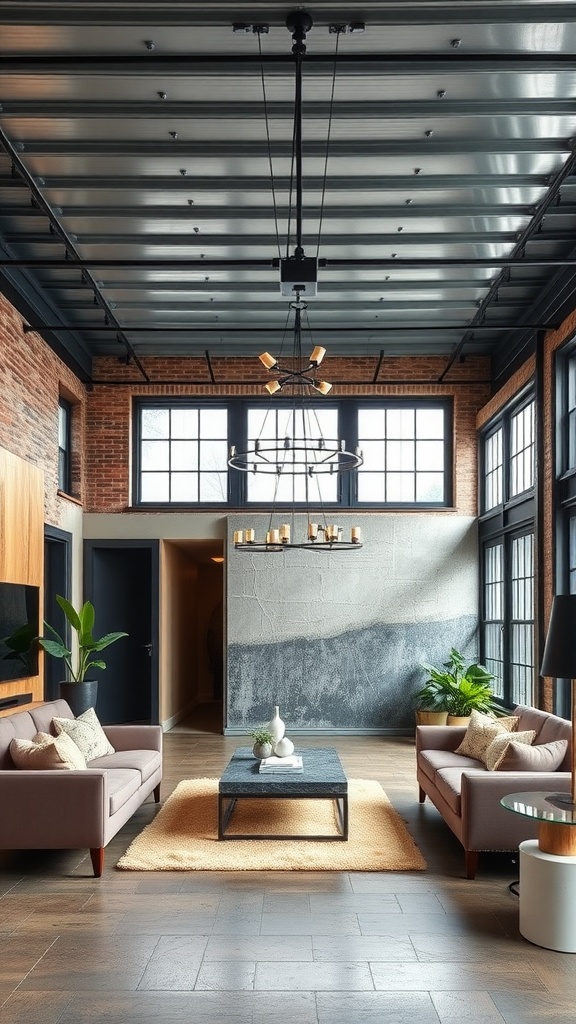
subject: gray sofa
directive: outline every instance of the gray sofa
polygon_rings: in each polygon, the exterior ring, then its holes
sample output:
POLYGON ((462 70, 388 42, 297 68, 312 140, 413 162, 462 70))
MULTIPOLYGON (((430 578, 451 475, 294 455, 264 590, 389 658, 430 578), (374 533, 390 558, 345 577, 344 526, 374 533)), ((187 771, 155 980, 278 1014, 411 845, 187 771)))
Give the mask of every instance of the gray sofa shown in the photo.
POLYGON ((518 706, 511 713, 519 717, 517 731, 535 730, 534 746, 565 738, 568 742, 566 754, 558 770, 553 772, 509 771, 489 771, 481 761, 454 753, 466 733, 465 727, 447 726, 418 726, 416 730, 417 777, 420 803, 428 796, 464 847, 467 878, 475 878, 480 851, 515 851, 523 840, 538 838, 538 822, 504 809, 500 804, 501 797, 514 792, 537 791, 570 791, 570 760, 571 724, 566 720, 531 707, 518 706))
POLYGON ((9 753, 10 741, 15 737, 32 740, 37 732, 54 732, 50 725, 54 717, 75 718, 64 700, 56 700, 26 711, 0 718, 0 849, 48 849, 89 848, 95 877, 101 877, 104 863, 104 848, 151 792, 159 803, 162 772, 162 731, 159 725, 125 725, 107 726, 103 729, 116 752, 90 761, 86 770, 17 770, 9 753))

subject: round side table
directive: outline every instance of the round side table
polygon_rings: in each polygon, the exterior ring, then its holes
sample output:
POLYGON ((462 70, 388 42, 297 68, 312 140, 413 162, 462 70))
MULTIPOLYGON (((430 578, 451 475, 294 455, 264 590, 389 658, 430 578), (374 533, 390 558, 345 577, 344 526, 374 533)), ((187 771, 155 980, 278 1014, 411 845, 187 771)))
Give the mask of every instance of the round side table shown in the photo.
POLYGON ((576 827, 576 807, 568 802, 571 795, 564 793, 526 792, 507 795, 500 802, 508 810, 539 820, 539 839, 523 841, 520 845, 520 867, 519 928, 521 934, 529 941, 540 946, 562 952, 576 952, 576 827))

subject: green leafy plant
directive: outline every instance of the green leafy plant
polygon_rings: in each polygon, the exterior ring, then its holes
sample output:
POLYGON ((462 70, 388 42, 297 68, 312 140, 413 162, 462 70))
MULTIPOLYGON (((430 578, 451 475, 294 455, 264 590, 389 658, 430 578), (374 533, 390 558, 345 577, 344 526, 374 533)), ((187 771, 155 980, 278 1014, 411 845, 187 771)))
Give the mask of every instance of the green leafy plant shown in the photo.
POLYGON ((63 611, 70 625, 77 635, 78 640, 77 659, 73 660, 73 654, 57 631, 47 623, 43 623, 54 639, 48 637, 39 637, 39 642, 45 651, 54 657, 64 659, 71 681, 79 683, 85 681, 88 668, 106 669, 106 663, 100 659, 96 659, 92 656, 101 651, 119 639, 129 635, 124 632, 115 632, 107 634, 99 639, 95 639, 93 635, 95 612, 93 605, 87 600, 78 612, 68 600, 58 594, 55 599, 63 611))
POLYGON ((485 666, 477 663, 467 664, 462 654, 456 649, 452 647, 448 661, 444 663, 441 670, 427 664, 422 666, 429 675, 423 687, 414 695, 419 708, 430 710, 446 710, 449 715, 467 717, 473 709, 486 713, 501 713, 501 709, 494 699, 492 684, 494 677, 485 666))
POLYGON ((266 728, 256 728, 250 732, 250 736, 254 739, 256 745, 267 745, 265 744, 274 745, 274 737, 266 728))

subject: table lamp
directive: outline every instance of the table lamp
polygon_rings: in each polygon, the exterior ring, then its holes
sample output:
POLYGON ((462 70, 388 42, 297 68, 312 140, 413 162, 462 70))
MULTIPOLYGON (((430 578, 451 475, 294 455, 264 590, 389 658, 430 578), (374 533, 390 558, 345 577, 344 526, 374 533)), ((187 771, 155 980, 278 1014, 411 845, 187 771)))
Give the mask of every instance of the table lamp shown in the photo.
POLYGON ((572 727, 571 746, 571 794, 556 794, 555 799, 561 802, 576 805, 576 594, 554 596, 541 668, 541 675, 558 679, 570 678, 571 682, 571 723, 572 727))

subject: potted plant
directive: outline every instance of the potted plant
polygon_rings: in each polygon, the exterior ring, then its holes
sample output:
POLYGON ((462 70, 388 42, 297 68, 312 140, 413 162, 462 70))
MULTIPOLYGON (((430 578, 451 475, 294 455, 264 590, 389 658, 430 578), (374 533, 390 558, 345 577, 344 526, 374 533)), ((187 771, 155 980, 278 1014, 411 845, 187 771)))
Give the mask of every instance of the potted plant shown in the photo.
POLYGON ((501 709, 494 699, 492 684, 494 677, 485 666, 474 662, 467 664, 463 655, 453 647, 448 660, 440 670, 426 664, 422 666, 430 675, 420 693, 429 694, 429 707, 446 712, 448 724, 464 724, 469 718, 472 710, 490 714, 498 713, 501 709))
POLYGON ((254 739, 253 752, 254 756, 258 759, 262 759, 271 756, 273 752, 274 738, 271 732, 265 727, 260 727, 251 731, 250 735, 254 739))
POLYGON ((45 651, 54 657, 63 659, 67 668, 69 679, 60 683, 60 694, 67 702, 76 716, 95 706, 98 682, 86 676, 89 669, 105 669, 107 663, 93 656, 128 634, 124 632, 115 632, 107 634, 99 639, 94 638, 93 633, 95 618, 95 611, 92 603, 88 601, 77 611, 67 599, 60 595, 56 595, 56 601, 63 611, 68 622, 77 635, 77 650, 73 652, 53 627, 44 622, 45 628, 51 633, 53 638, 39 636, 39 642, 45 651))
POLYGON ((414 697, 416 704, 415 716, 417 724, 434 725, 446 725, 447 719, 447 713, 443 691, 439 684, 430 678, 422 688, 415 693, 414 697))

